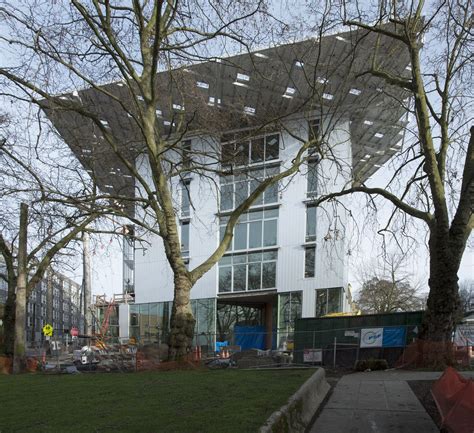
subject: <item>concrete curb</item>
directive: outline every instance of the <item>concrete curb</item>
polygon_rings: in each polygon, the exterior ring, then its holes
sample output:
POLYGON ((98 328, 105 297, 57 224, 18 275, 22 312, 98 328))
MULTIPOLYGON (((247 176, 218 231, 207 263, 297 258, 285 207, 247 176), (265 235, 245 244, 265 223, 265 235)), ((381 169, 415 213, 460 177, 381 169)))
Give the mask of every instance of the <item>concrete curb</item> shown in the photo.
POLYGON ((324 399, 330 388, 325 378, 325 369, 319 368, 289 399, 287 403, 269 417, 264 425, 259 429, 259 433, 304 433, 308 427, 315 413, 324 399))

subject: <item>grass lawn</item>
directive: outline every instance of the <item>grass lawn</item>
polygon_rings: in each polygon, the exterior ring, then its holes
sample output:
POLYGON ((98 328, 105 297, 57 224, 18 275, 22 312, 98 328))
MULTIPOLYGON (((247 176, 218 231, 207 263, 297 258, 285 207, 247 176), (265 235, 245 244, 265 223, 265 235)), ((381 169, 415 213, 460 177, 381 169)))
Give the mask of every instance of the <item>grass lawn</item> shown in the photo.
POLYGON ((253 371, 223 370, 211 371, 183 371, 66 375, 59 376, 41 375, 0 376, 0 432, 52 432, 56 433, 79 432, 202 433, 237 433, 256 432, 272 412, 281 406, 315 370, 253 371))

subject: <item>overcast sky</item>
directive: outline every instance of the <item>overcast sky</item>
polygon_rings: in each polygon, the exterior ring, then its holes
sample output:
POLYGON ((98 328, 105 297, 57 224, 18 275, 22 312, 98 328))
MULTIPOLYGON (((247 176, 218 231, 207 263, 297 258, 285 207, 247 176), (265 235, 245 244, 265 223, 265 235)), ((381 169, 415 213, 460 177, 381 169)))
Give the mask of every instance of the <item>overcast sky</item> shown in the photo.
MULTIPOLYGON (((376 234, 375 225, 367 223, 367 217, 364 210, 365 200, 362 194, 352 199, 352 212, 356 219, 360 230, 357 236, 352 237, 350 243, 350 270, 349 281, 356 289, 359 284, 360 269, 369 266, 375 266, 377 259, 381 252, 381 236, 376 234)), ((92 243, 93 283, 93 293, 98 294, 106 294, 110 296, 114 293, 122 293, 122 262, 121 249, 118 241, 114 240, 109 236, 103 236, 92 243)), ((406 270, 413 275, 414 282, 425 286, 427 291, 428 259, 427 251, 424 241, 426 233, 422 224, 418 224, 409 232, 419 241, 416 247, 408 256, 406 262, 406 270)), ((474 250, 468 246, 464 255, 459 274, 461 280, 474 278, 474 250)), ((302 16, 301 9, 290 7, 288 2, 273 2, 274 11, 277 15, 288 20, 289 14, 302 16)), ((384 166, 373 176, 370 183, 378 185, 385 184, 392 171, 389 166, 384 166)), ((79 283, 82 277, 82 270, 80 260, 70 275, 79 283)), ((380 222, 385 221, 389 214, 389 207, 385 206, 380 210, 378 218, 380 222)), ((4 61, 10 59, 3 52, 2 57, 4 61)), ((473 237, 471 235, 470 245, 474 244, 473 237)), ((136 252, 141 255, 141 250, 136 252)))

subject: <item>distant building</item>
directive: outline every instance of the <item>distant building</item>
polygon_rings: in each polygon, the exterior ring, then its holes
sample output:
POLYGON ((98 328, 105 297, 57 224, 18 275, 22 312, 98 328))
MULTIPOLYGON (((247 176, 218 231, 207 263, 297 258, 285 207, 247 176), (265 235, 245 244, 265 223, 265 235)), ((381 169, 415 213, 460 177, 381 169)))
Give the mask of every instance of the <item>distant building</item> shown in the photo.
MULTIPOLYGON (((54 336, 61 337, 73 327, 82 327, 83 319, 81 300, 81 286, 69 278, 58 272, 49 270, 43 280, 36 286, 27 303, 26 332, 27 341, 28 345, 40 344, 43 340, 42 328, 47 323, 51 324, 54 329, 54 336)), ((2 279, 0 279, 0 314, 3 310, 2 306, 5 304, 7 297, 7 283, 2 279)), ((3 273, 5 269, 5 264, 0 256, 0 273, 3 273)))

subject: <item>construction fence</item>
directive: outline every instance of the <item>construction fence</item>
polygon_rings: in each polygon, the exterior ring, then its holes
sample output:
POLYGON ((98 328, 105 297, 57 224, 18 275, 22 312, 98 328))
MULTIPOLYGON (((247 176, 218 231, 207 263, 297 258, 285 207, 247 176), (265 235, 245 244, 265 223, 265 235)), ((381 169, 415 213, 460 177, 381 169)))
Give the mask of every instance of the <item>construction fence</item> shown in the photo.
MULTIPOLYGON (((263 326, 236 326, 224 335, 220 333, 197 333, 194 337, 191 350, 186 360, 197 365, 212 368, 225 368, 229 367, 244 368, 322 366, 328 368, 373 368, 372 363, 363 361, 384 360, 378 367, 420 367, 420 353, 428 351, 435 353, 444 350, 438 344, 421 341, 418 337, 423 313, 396 313, 398 314, 323 318, 319 319, 297 319, 293 328, 279 329, 268 333, 263 326)), ((109 335, 102 338, 53 337, 40 348, 30 350, 28 354, 33 369, 39 365, 48 369, 88 371, 129 371, 166 368, 165 364, 168 357, 168 348, 166 334, 156 338, 133 338, 125 339, 109 335)), ((457 365, 470 366, 474 360, 472 334, 472 325, 461 325, 449 348, 457 365)))

